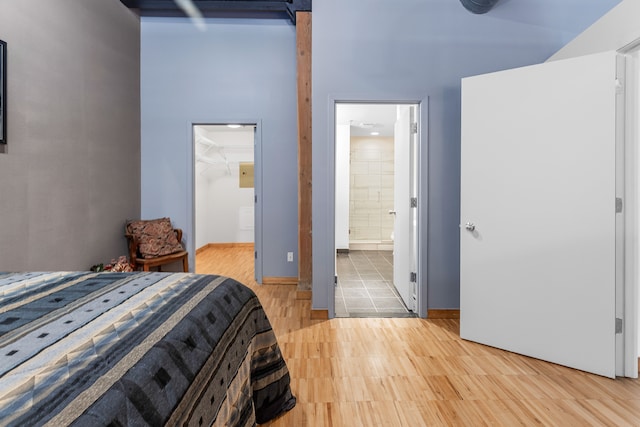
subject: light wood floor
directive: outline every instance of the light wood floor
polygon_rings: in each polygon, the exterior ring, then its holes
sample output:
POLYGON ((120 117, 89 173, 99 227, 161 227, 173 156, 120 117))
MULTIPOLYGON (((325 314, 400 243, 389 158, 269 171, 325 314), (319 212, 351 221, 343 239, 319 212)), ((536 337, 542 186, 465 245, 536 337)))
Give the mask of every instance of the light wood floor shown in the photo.
POLYGON ((546 426, 640 426, 640 381, 628 379, 612 380, 461 340, 459 336, 459 320, 345 318, 328 320, 309 320, 310 300, 295 300, 295 285, 257 285, 253 278, 253 248, 207 249, 197 256, 197 272, 227 275, 245 283, 257 293, 271 321, 290 371, 293 392, 299 398, 295 409, 269 424, 274 427, 331 426, 438 426, 442 425, 493 426, 541 425, 546 426))

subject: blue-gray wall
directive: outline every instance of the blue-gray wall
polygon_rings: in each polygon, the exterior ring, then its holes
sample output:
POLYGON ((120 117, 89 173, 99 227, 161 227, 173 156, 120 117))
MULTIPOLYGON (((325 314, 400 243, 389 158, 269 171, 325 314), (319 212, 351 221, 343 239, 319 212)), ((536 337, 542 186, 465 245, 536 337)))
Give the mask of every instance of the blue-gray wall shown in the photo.
POLYGON ((322 0, 313 3, 313 309, 329 308, 329 288, 333 283, 334 268, 333 223, 334 147, 332 121, 332 99, 381 100, 429 99, 428 135, 423 135, 423 147, 428 142, 428 157, 423 164, 423 193, 429 200, 421 200, 421 207, 427 208, 428 226, 422 228, 423 252, 420 260, 423 273, 422 282, 427 288, 427 304, 429 308, 459 308, 460 87, 460 78, 468 76, 542 62, 619 1, 575 2, 571 8, 564 2, 541 0, 502 1, 487 15, 474 15, 466 11, 457 0, 322 0))
MULTIPOLYGON (((428 132, 424 132, 422 144, 429 144, 423 160, 423 250, 421 264, 429 308, 459 308, 459 195, 460 81, 462 77, 542 62, 620 0, 605 0, 587 3, 576 0, 503 0, 486 15, 474 15, 466 11, 457 0, 321 0, 313 3, 313 308, 321 309, 329 307, 329 288, 333 283, 333 183, 334 150, 331 117, 333 99, 418 101, 429 98, 428 132)), ((254 118, 262 121, 263 234, 255 239, 262 239, 264 276, 297 276, 297 262, 286 264, 286 251, 297 252, 295 29, 287 20, 208 19, 206 32, 199 32, 188 20, 176 18, 144 18, 142 26, 142 217, 169 216, 184 230, 193 255, 193 218, 191 122, 212 122, 254 118)))
POLYGON ((297 252, 297 141, 295 27, 286 19, 206 19, 206 31, 200 31, 185 18, 143 18, 141 23, 142 173, 142 218, 169 216, 177 227, 182 228, 193 261, 195 246, 193 218, 193 158, 191 123, 223 123, 247 120, 260 122, 262 160, 258 161, 262 177, 262 203, 263 233, 255 239, 262 242, 262 276, 297 277, 297 262, 286 263, 286 252, 297 252))

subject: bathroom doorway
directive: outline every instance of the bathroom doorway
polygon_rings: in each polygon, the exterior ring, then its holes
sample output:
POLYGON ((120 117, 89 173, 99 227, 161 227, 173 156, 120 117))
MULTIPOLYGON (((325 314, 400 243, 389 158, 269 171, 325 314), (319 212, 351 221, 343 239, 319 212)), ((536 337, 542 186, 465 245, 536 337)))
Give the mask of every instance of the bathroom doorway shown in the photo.
POLYGON ((419 106, 415 104, 369 103, 341 103, 336 103, 336 181, 335 220, 336 264, 335 317, 413 317, 417 307, 417 280, 418 234, 417 226, 418 210, 418 128, 419 106))

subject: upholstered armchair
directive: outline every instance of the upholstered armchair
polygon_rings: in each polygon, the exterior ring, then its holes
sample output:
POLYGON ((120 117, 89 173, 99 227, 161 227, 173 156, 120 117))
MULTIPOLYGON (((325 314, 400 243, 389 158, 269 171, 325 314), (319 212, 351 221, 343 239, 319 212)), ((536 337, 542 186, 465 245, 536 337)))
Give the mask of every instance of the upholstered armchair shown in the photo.
POLYGON ((157 267, 160 272, 163 265, 178 261, 182 261, 183 271, 188 273, 188 253, 184 248, 181 242, 182 238, 182 230, 178 228, 173 228, 169 217, 149 220, 140 220, 128 221, 125 226, 125 236, 128 241, 129 254, 130 260, 135 269, 141 268, 144 271, 150 271, 151 268, 157 267))

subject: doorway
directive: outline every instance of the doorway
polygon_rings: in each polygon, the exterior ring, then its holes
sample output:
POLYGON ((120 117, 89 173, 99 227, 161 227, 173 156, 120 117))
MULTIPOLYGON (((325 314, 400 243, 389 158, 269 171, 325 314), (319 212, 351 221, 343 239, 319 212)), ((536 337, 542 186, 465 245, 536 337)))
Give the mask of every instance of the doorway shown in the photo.
POLYGON ((335 313, 337 317, 414 317, 417 310, 418 207, 418 119, 418 104, 370 103, 337 102, 336 107, 335 243, 336 254, 335 313))
POLYGON ((196 254, 210 247, 255 247, 256 239, 256 218, 254 158, 256 124, 193 124, 194 163, 194 226, 196 254))

